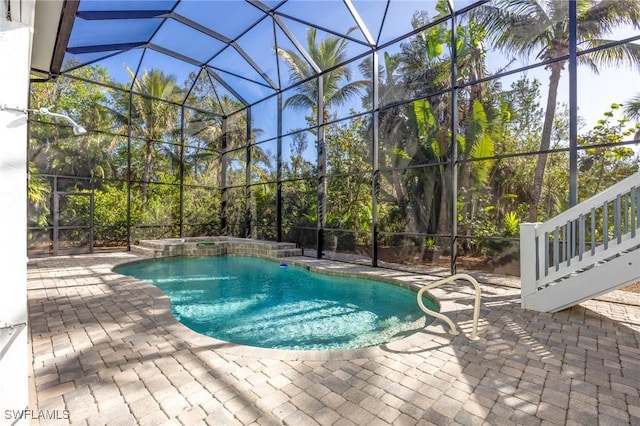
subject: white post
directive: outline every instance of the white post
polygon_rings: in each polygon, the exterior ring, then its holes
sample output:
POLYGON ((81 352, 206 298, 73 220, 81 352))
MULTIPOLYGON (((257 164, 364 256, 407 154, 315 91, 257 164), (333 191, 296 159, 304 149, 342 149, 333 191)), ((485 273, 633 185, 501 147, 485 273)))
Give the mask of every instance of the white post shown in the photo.
POLYGON ((521 304, 522 308, 527 308, 527 296, 536 293, 536 271, 537 265, 536 234, 536 230, 538 223, 520 223, 520 267, 521 289, 521 304))
MULTIPOLYGON (((3 227, 0 254, 3 266, 2 279, 0 283, 0 417, 12 424, 28 424, 30 417, 20 410, 29 409, 29 358, 28 354, 26 244, 27 165, 26 161, 27 143, 27 117, 24 113, 0 109, 0 200, 2 204, 0 211, 0 222, 3 227)), ((8 2, 0 2, 0 55, 2 62, 0 69, 0 104, 15 108, 26 108, 28 101, 34 1, 10 2, 14 16, 7 18, 5 9, 8 2)))

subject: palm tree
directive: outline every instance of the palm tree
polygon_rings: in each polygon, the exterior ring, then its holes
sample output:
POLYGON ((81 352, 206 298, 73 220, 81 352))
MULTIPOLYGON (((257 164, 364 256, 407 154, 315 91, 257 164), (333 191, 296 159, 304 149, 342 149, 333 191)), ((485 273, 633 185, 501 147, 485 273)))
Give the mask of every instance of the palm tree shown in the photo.
MULTIPOLYGON (((263 129, 251 127, 251 140, 247 140, 246 132, 248 115, 241 111, 246 107, 240 101, 226 94, 219 97, 213 92, 209 86, 205 87, 196 87, 197 106, 204 110, 211 111, 211 114, 197 114, 189 118, 191 127, 198 130, 191 135, 201 141, 204 150, 197 149, 189 156, 188 161, 195 164, 203 160, 209 165, 208 172, 214 174, 219 188, 238 185, 251 182, 245 182, 245 171, 242 166, 246 160, 246 151, 242 148, 251 145, 251 168, 253 175, 260 176, 262 181, 270 181, 270 176, 275 174, 272 158, 274 154, 266 151, 259 145, 255 145, 255 141, 264 133, 263 129), (222 182, 223 168, 226 164, 230 172, 227 176, 227 182, 222 182), (223 134, 223 123, 226 119, 226 134, 223 134), (236 111, 227 116, 227 111, 236 111), (223 136, 227 142, 223 147, 223 136)), ((247 236, 251 234, 253 238, 257 237, 256 228, 244 229, 244 211, 229 209, 228 222, 242 224, 237 234, 247 236)), ((252 220, 257 223, 258 217, 255 202, 252 206, 252 220)), ((228 206, 242 204, 227 202, 228 206)))
MULTIPOLYGON (((539 60, 544 61, 562 58, 545 66, 550 72, 547 103, 538 157, 531 196, 529 219, 532 223, 537 220, 537 206, 540 198, 551 137, 556 108, 558 87, 561 74, 568 60, 569 48, 569 0, 504 0, 493 5, 481 6, 474 11, 474 18, 484 25, 488 35, 494 46, 506 54, 519 54, 526 57, 532 54, 539 60)), ((626 26, 640 27, 640 2, 636 0, 578 0, 577 9, 577 42, 579 50, 587 50, 612 43, 603 38, 616 28, 626 26)), ((599 66, 619 66, 626 63, 640 67, 640 46, 630 43, 626 43, 603 50, 599 50, 578 56, 578 63, 588 66, 593 71, 597 73, 599 66)))
MULTIPOLYGON (((390 198, 399 211, 401 217, 409 219, 404 230, 408 232, 418 232, 416 223, 409 214, 409 199, 406 194, 406 185, 402 185, 401 176, 397 169, 402 165, 409 163, 410 157, 404 146, 405 141, 410 138, 405 135, 410 132, 407 118, 403 109, 396 107, 381 110, 379 114, 379 132, 381 136, 380 150, 381 162, 392 166, 390 175, 381 175, 381 181, 386 177, 390 180, 389 185, 380 185, 379 192, 379 199, 390 198)), ((401 63, 401 58, 399 54, 391 55, 386 51, 380 62, 378 72, 379 77, 378 86, 379 105, 384 106, 402 98, 405 89, 401 83, 397 70, 401 63)), ((367 78, 373 80, 373 64, 371 59, 367 57, 359 66, 362 74, 367 78)), ((371 107, 373 103, 373 86, 366 90, 365 102, 371 107)))
MULTIPOLYGON (((451 113, 450 92, 435 96, 431 96, 413 101, 409 111, 410 123, 419 149, 410 161, 415 164, 425 164, 434 163, 438 165, 421 168, 419 180, 424 192, 423 199, 412 203, 413 210, 420 213, 418 226, 430 228, 431 233, 435 222, 435 232, 443 236, 451 233, 450 213, 452 204, 450 186, 454 170, 448 163, 452 153, 450 141, 451 113)), ((450 41, 452 36, 445 21, 435 25, 426 27, 401 46, 399 71, 402 76, 402 83, 409 91, 409 98, 415 98, 445 90, 451 84, 451 56, 447 53, 451 50, 450 41)), ((415 13, 412 22, 412 28, 421 28, 432 21, 425 12, 415 13)), ((437 9, 443 14, 448 7, 445 2, 439 0, 437 9)), ((437 246, 448 247, 450 239, 439 238, 437 246)), ((416 199, 415 195, 410 198, 416 199)))
MULTIPOLYGON (((179 109, 168 101, 177 100, 183 91, 177 84, 174 76, 166 74, 159 70, 153 69, 144 71, 141 76, 135 79, 135 73, 127 67, 126 69, 133 81, 132 91, 136 94, 132 96, 130 116, 130 129, 132 136, 140 138, 144 141, 144 160, 142 182, 142 199, 146 201, 154 154, 156 144, 167 139, 167 135, 171 134, 177 127, 179 115, 179 109)), ((112 110, 117 121, 121 123, 123 130, 127 129, 129 121, 126 113, 129 109, 129 95, 119 97, 116 101, 118 110, 112 110), (117 111, 126 111, 123 114, 117 111)))
MULTIPOLYGON (((289 67, 289 80, 291 84, 302 83, 297 86, 297 92, 285 101, 284 107, 302 110, 311 110, 315 118, 320 111, 324 123, 329 121, 331 108, 344 105, 353 98, 361 95, 370 82, 362 80, 352 81, 352 76, 348 66, 332 68, 347 61, 347 40, 339 37, 329 36, 321 40, 317 41, 317 32, 315 28, 309 28, 307 32, 307 52, 310 57, 321 70, 332 69, 318 76, 322 84, 322 110, 318 111, 319 90, 320 86, 314 77, 317 75, 315 69, 295 51, 277 48, 277 52, 286 62, 289 67)), ((319 172, 322 177, 322 186, 318 189, 323 201, 319 202, 322 213, 326 212, 325 201, 327 190, 327 181, 324 177, 327 170, 327 162, 324 144, 325 127, 320 127, 321 133, 319 151, 319 172)), ((324 214, 319 225, 324 228, 324 214)), ((351 28, 346 34, 350 33, 356 28, 351 28)))
MULTIPOLYGON (((46 119, 42 116, 31 116, 29 158, 40 172, 71 176, 108 178, 113 176, 113 159, 106 148, 110 140, 99 132, 91 132, 79 138, 71 136, 71 128, 66 125, 46 119)), ((111 125, 110 117, 101 106, 107 102, 107 95, 103 89, 89 81, 104 81, 109 79, 107 69, 93 65, 74 71, 74 75, 80 79, 62 78, 45 83, 32 84, 30 91, 31 103, 35 105, 44 105, 55 111, 64 113, 81 123, 89 129, 106 129, 111 125)), ((80 180, 75 183, 77 188, 83 188, 88 181, 80 180)))
MULTIPOLYGON (((318 111, 318 84, 313 78, 317 73, 310 64, 296 52, 292 50, 277 48, 277 52, 286 62, 289 67, 289 82, 295 84, 304 81, 298 88, 297 93, 285 100, 284 107, 291 107, 295 109, 310 109, 316 116, 318 111)), ((340 67, 321 75, 323 91, 323 103, 324 107, 322 111, 324 121, 328 121, 331 108, 344 105, 354 97, 361 95, 363 90, 370 82, 361 80, 351 81, 352 76, 348 67, 340 67)), ((347 40, 339 37, 329 36, 317 42, 317 32, 315 28, 309 28, 307 32, 307 51, 310 57, 321 70, 331 69, 337 65, 343 63, 347 60, 347 40)), ((355 28, 351 28, 346 34, 350 34, 355 28)))

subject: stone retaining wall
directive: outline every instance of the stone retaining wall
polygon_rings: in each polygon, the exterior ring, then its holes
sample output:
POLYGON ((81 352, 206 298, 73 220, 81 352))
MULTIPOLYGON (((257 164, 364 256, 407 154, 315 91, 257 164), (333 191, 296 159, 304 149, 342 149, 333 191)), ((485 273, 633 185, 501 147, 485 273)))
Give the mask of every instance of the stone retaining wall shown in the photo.
POLYGON ((277 242, 228 237, 199 237, 195 238, 174 238, 155 240, 141 240, 139 244, 132 246, 132 252, 155 258, 183 256, 190 257, 205 257, 231 255, 242 255, 260 257, 278 258, 302 255, 302 250, 296 247, 296 243, 277 242))

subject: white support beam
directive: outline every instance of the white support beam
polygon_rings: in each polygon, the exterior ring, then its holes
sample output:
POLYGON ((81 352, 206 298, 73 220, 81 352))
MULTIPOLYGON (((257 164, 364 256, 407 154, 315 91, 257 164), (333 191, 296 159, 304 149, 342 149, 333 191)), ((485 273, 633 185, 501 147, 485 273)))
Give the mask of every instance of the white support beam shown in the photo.
MULTIPOLYGON (((0 198, 2 205, 0 212, 0 223, 4 223, 3 242, 0 246, 0 257, 5 265, 0 291, 0 414, 11 424, 29 424, 30 417, 12 414, 29 408, 29 365, 27 317, 26 266, 27 262, 26 247, 27 161, 27 115, 20 111, 1 110, 0 115, 0 198), (7 413, 12 415, 12 419, 6 419, 7 413)), ((10 1, 11 13, 9 18, 3 9, 0 18, 0 53, 3 59, 0 69, 0 103, 21 109, 28 107, 29 79, 33 30, 34 1, 10 1)), ((9 3, 2 2, 3 7, 9 3)))

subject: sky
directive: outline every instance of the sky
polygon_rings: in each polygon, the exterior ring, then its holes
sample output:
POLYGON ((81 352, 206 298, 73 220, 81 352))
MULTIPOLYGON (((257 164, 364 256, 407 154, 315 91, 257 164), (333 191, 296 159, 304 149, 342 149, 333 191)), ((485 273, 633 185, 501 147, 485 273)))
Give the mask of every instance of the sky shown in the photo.
MULTIPOLYGON (((599 72, 595 73, 586 66, 579 65, 577 70, 578 88, 578 116, 585 121, 579 132, 585 131, 593 127, 606 111, 609 111, 612 103, 622 104, 634 96, 640 94, 640 67, 634 69, 628 65, 613 67, 599 66, 599 72)), ((558 94, 558 102, 569 103, 569 74, 568 66, 562 72, 558 94)), ((530 75, 538 78, 542 84, 541 89, 541 105, 545 105, 549 79, 549 72, 543 69, 530 71, 530 75)), ((617 29, 607 38, 611 40, 623 40, 640 35, 640 32, 629 29, 617 29)), ((633 44, 640 44, 638 39, 633 44)))
MULTIPOLYGON (((602 69, 599 76, 579 66, 578 100, 579 113, 588 127, 592 127, 613 102, 623 103, 640 91, 640 79, 637 71, 625 69, 602 69)), ((386 2, 378 0, 352 0, 370 31, 372 37, 383 43, 409 31, 412 14, 418 9, 428 9, 430 17, 435 15, 435 0, 417 1, 392 1, 385 10, 386 2), (384 25, 380 25, 385 15, 384 25)), ((203 25, 214 24, 216 29, 231 37, 238 37, 242 29, 259 18, 261 12, 244 2, 208 2, 195 1, 181 3, 176 11, 203 25), (231 20, 224 18, 241 10, 237 19, 231 20)), ((307 26, 286 17, 287 14, 317 23, 335 31, 344 31, 355 24, 343 1, 330 2, 294 1, 286 3, 278 10, 283 14, 282 21, 302 44, 306 45, 307 26)), ((282 60, 278 61, 273 48, 276 39, 287 49, 293 48, 287 37, 267 19, 259 23, 265 27, 258 37, 250 32, 239 36, 238 45, 274 80, 282 79, 282 86, 287 86, 288 73, 282 60)), ((167 26, 160 27, 152 42, 168 49, 179 51, 200 61, 208 58, 224 44, 180 23, 169 20, 167 26)), ((133 70, 137 69, 137 63, 142 59, 142 68, 161 67, 167 73, 176 75, 179 83, 187 79, 190 72, 197 72, 198 68, 149 49, 142 57, 142 49, 134 49, 98 63, 106 66, 117 80, 124 82, 128 80, 125 64, 133 70)), ((228 65, 243 77, 260 79, 259 75, 243 60, 235 49, 228 48, 211 63, 223 78, 237 88, 239 93, 251 102, 273 93, 272 89, 258 85, 250 85, 238 77, 220 71, 228 65)), ((74 26, 70 46, 87 41, 89 45, 113 41, 114 34, 96 30, 94 26, 101 22, 78 19, 74 26)), ((137 34, 119 31, 116 41, 122 42, 143 40, 153 33, 155 26, 146 23, 137 34)), ((541 105, 544 106, 548 84, 548 71, 542 68, 528 71, 527 75, 538 78, 541 83, 541 105)), ((265 107, 253 119, 264 121, 264 126, 257 122, 255 127, 270 127, 275 119, 275 112, 270 115, 265 107)), ((506 64, 506 60, 492 51, 488 62, 489 72, 495 72, 506 64)), ((568 70, 564 70, 558 95, 560 102, 568 102, 568 70)), ((284 132, 305 125, 304 118, 285 123, 284 132)), ((366 51, 361 44, 349 42, 348 50, 354 55, 366 51)), ((106 7, 113 3, 81 2, 81 8, 106 7)), ((612 38, 623 39, 636 34, 630 31, 618 31, 612 38)), ((357 63, 349 66, 354 75, 354 79, 361 78, 357 73, 357 63)), ((458 8, 467 5, 471 1, 455 1, 458 8)), ((357 100, 352 105, 357 110, 362 110, 361 102, 357 100)), ((364 35, 353 32, 353 37, 363 41, 364 35)), ((392 52, 400 46, 396 44, 385 50, 392 52)), ((503 88, 508 88, 509 78, 504 78, 503 88)), ((326 33, 318 32, 318 39, 325 37, 326 33)), ((85 60, 96 54, 85 54, 85 60)), ((138 7, 147 3, 138 2, 138 7)), ((519 75, 510 78, 515 80, 519 75)))

